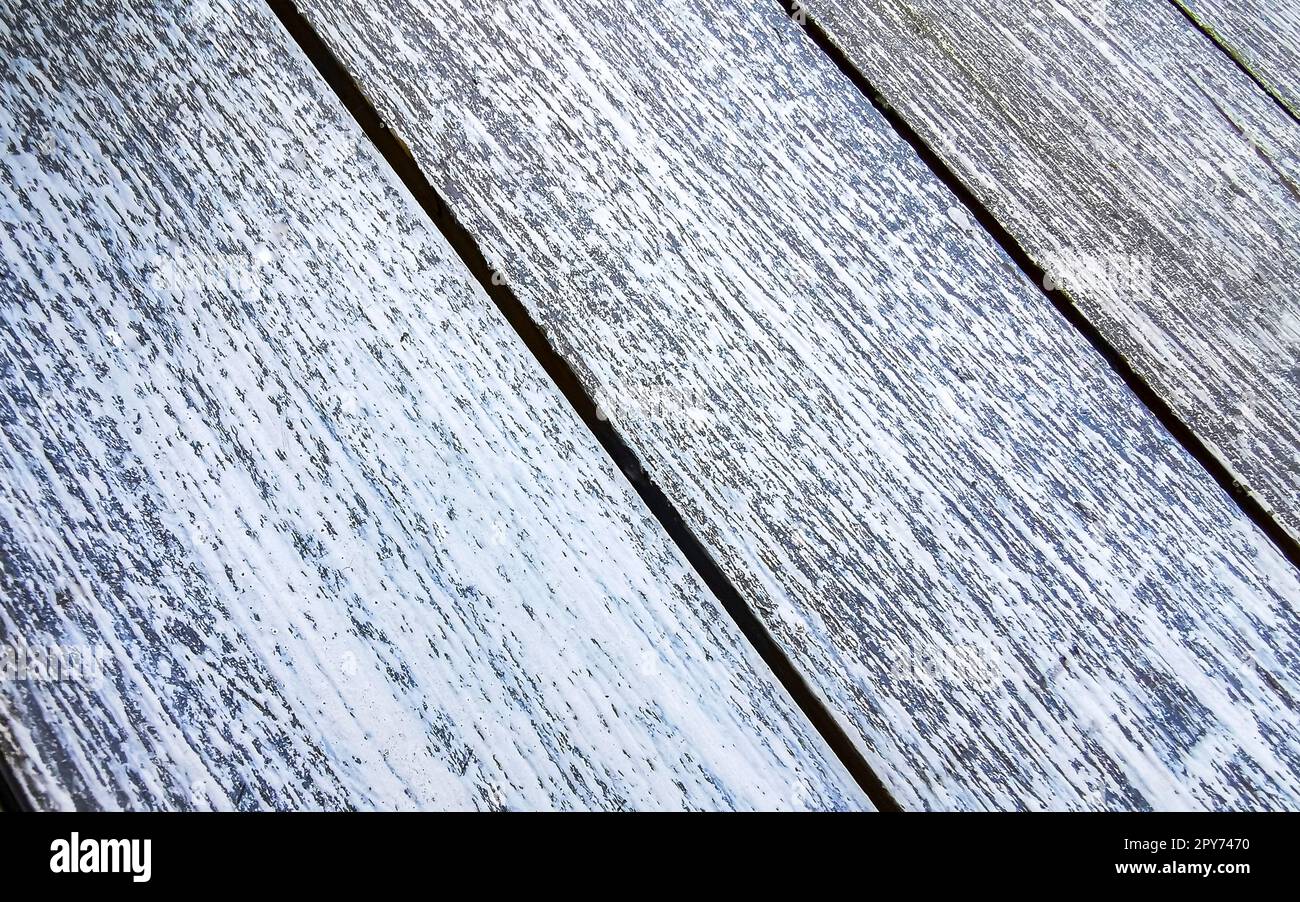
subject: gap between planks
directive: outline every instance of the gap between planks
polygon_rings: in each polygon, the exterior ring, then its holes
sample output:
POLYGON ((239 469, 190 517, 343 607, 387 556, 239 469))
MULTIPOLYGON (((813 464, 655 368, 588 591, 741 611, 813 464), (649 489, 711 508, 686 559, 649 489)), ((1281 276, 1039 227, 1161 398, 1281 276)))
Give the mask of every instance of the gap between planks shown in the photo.
POLYGON ((551 345, 545 333, 507 283, 496 275, 469 231, 452 214, 447 204, 421 171, 404 142, 385 123, 365 93, 291 0, 267 0, 271 10, 470 272, 611 459, 627 477, 636 492, 775 677, 878 810, 901 811, 900 806, 836 718, 789 658, 658 485, 651 480, 637 456, 609 422, 598 414, 598 406, 566 359, 551 345))
POLYGON ((1203 467, 1234 503, 1273 543, 1291 564, 1300 570, 1300 541, 1292 537, 1274 515, 1270 507, 1238 479, 1226 462, 1208 446, 1092 322, 1063 288, 1048 289, 1045 270, 995 217, 949 165, 901 115, 813 17, 802 0, 777 0, 790 18, 856 88, 941 181, 1056 309, 1088 342, 1181 447, 1203 467))

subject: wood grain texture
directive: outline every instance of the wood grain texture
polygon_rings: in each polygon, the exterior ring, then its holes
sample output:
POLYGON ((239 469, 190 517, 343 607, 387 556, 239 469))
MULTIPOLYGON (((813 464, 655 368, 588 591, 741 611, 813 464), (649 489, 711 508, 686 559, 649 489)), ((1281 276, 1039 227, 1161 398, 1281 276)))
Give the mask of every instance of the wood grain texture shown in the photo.
POLYGON ((1295 0, 1171 0, 1194 15, 1198 23, 1224 44, 1268 89, 1274 92, 1294 115, 1300 118, 1300 3, 1295 0))
POLYGON ((1270 508, 1292 537, 1300 539, 1300 174, 1300 127, 1166 0, 1102 1, 813 0, 807 8, 859 68, 1156 391, 1245 485, 1270 508))
POLYGON ((769 1, 568 4, 529 0, 432 4, 409 0, 308 0, 300 3, 584 381, 771 630, 851 731, 904 808, 1294 807, 1299 804, 1297 575, 1059 316, 828 61, 769 1))
POLYGON ((40 808, 857 808, 870 807, 537 365, 261 2, 184 3, 7 2, 0 37, 0 150, 0 650, 0 750, 40 808), (30 652, 81 652, 55 675, 30 652))

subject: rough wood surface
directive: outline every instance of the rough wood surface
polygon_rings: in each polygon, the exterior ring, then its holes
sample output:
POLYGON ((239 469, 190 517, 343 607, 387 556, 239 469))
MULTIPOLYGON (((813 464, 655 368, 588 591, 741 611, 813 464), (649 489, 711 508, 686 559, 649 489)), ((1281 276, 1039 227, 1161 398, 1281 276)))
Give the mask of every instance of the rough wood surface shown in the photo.
POLYGON ((5 3, 0 83, 0 613, 0 751, 39 807, 144 808, 832 808, 869 806, 477 286, 381 162, 262 2, 189 3, 84 1, 5 3), (57 681, 38 657, 68 652, 57 681))
POLYGON ((526 0, 433 4, 403 0, 306 0, 305 10, 588 385, 690 523, 853 734, 904 807, 967 808, 1293 807, 1300 803, 1296 604, 1300 591, 1294 571, 1167 435, 844 79, 769 0, 645 4, 628 0, 582 5, 526 0))
POLYGON ((813 0, 804 5, 886 98, 948 163, 1002 223, 1220 459, 1272 509, 1293 537, 1300 538, 1300 165, 1300 127, 1167 1, 1093 2, 1066 0, 813 0))
POLYGON ((1300 117, 1300 3, 1295 0, 1172 0, 1191 13, 1204 28, 1225 44, 1229 51, 1272 91, 1276 94, 1293 114, 1300 117))

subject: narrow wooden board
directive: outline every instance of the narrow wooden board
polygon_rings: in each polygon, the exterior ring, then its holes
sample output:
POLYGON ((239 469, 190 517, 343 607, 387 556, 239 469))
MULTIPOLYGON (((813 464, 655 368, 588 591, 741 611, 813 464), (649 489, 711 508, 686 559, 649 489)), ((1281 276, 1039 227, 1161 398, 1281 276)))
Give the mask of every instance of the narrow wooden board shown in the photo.
POLYGON ((1188 12, 1262 83, 1296 116, 1300 118, 1300 3, 1295 0, 1170 0, 1188 12))
POLYGON ((0 651, 0 750, 28 799, 41 808, 862 808, 870 806, 500 316, 262 2, 34 2, 8 3, 0 32, 0 262, 0 651), (56 675, 27 652, 68 657, 56 675))
POLYGON ((1269 507, 1293 538, 1300 539, 1300 165, 1300 127, 1166 0, 1082 3, 1071 0, 812 0, 805 7, 905 119, 939 153, 1015 238, 1231 471, 1269 507))
POLYGON ((1019 272, 792 21, 766 0, 667 4, 478 0, 447 5, 394 0, 308 0, 300 4, 553 340, 790 655, 841 718, 904 808, 1295 807, 1300 801, 1297 575, 1019 272))

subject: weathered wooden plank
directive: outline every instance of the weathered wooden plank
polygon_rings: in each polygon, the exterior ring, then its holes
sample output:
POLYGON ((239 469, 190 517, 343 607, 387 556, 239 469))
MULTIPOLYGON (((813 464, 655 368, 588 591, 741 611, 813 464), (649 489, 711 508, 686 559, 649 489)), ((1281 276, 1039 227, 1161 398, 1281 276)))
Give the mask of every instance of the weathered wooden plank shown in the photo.
POLYGON ((1300 176, 1300 127, 1166 0, 1104 3, 1040 0, 813 0, 805 6, 895 108, 949 164, 996 217, 1229 469, 1270 507, 1292 537, 1300 539, 1300 176))
POLYGON ((1294 0, 1171 0, 1191 15, 1198 24, 1217 40, 1296 116, 1300 118, 1300 4, 1294 0))
POLYGON ((575 6, 539 0, 430 4, 396 0, 307 0, 304 8, 556 344, 784 647, 845 723, 904 807, 1294 807, 1299 801, 1297 575, 1029 283, 839 73, 768 0, 649 5, 627 1, 575 6))
POLYGON ((8 678, 0 682, 0 750, 40 807, 852 808, 870 807, 479 288, 261 2, 12 2, 4 10, 0 182, 0 636, 8 678), (28 656, 75 648, 86 657, 49 682, 28 656))

